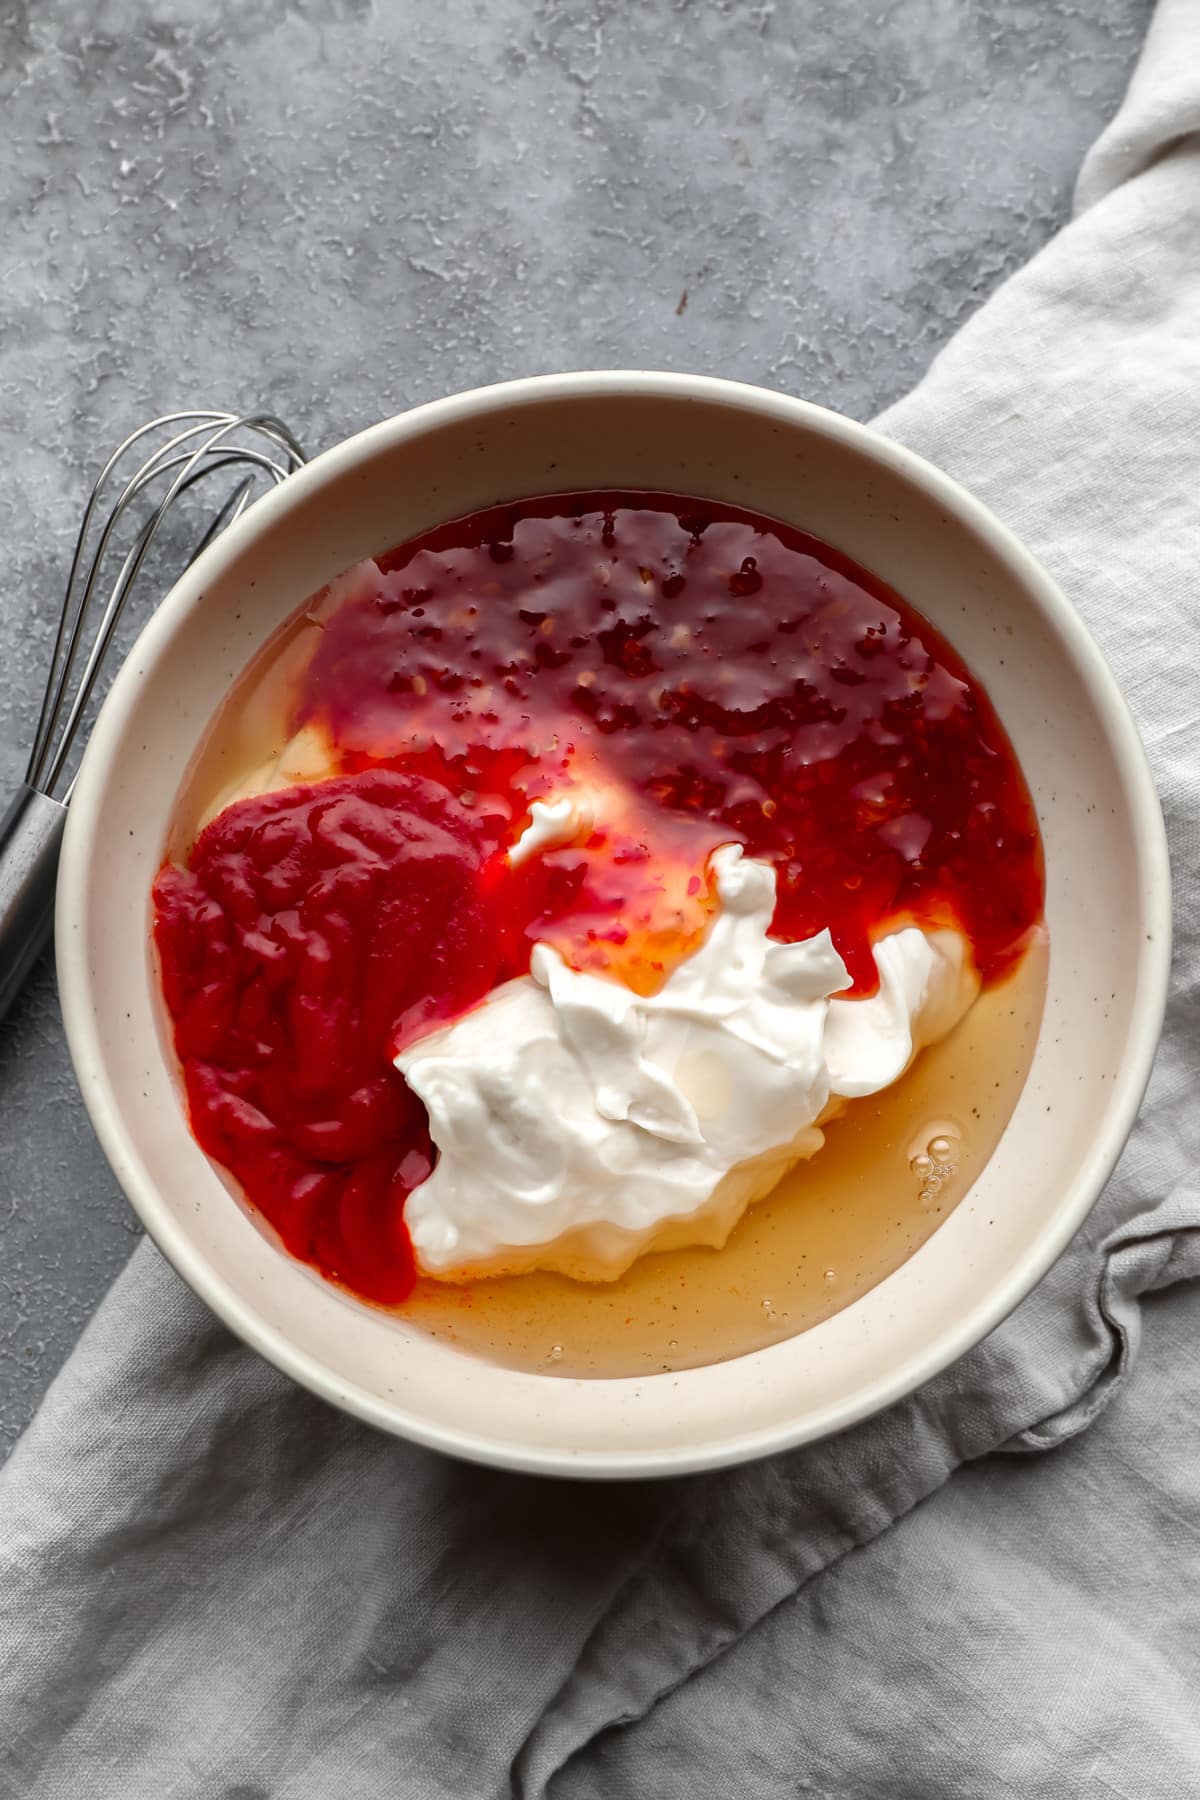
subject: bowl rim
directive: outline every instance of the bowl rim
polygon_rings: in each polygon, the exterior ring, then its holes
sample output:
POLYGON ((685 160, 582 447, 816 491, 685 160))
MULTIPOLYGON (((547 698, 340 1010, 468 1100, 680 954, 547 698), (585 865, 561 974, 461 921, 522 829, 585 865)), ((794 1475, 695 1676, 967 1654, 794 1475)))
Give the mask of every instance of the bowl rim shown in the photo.
POLYGON ((105 1156, 149 1236, 202 1300, 241 1339, 281 1371, 326 1401, 379 1429, 456 1457, 514 1471, 607 1479, 676 1475, 744 1463, 835 1434, 900 1400, 962 1356, 1007 1317, 1057 1260, 1098 1199, 1130 1133, 1149 1080, 1165 1011, 1171 959, 1171 887, 1166 835, 1157 791, 1133 716, 1104 657, 1065 593, 1010 529, 956 480, 892 438, 811 402, 746 383, 705 375, 621 369, 530 376, 477 387, 418 405, 337 442, 262 497, 212 543, 160 600, 112 683, 81 762, 62 846, 56 904, 56 960, 66 1038, 82 1097, 105 1156), (703 402, 740 409, 839 443, 923 490, 1004 565, 1055 631, 1086 687, 1129 796, 1137 867, 1148 925, 1133 978, 1126 1056, 1111 1087, 1102 1125, 1043 1230, 990 1294, 932 1338, 922 1350, 860 1389, 853 1398, 805 1419, 681 1449, 576 1451, 567 1446, 526 1445, 431 1421, 340 1380, 323 1362, 257 1316, 197 1251, 154 1183, 145 1176, 124 1123, 120 1097, 107 1075, 82 925, 90 867, 99 847, 94 824, 122 731, 140 696, 140 664, 168 642, 192 598, 257 536, 309 502, 326 484, 404 441, 471 417, 547 402, 607 397, 703 402))

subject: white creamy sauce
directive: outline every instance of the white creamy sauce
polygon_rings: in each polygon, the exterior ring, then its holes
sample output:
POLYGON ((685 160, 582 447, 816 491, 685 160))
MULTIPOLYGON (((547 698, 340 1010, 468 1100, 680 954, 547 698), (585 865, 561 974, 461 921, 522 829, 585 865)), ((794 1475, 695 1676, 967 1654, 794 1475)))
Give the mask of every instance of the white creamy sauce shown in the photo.
MULTIPOLYGON (((544 1268, 588 1279, 614 1279, 647 1250, 722 1244, 748 1205, 768 1192, 791 1165, 822 1147, 822 1126, 848 1099, 876 1092, 900 1077, 918 1050, 952 1029, 980 988, 965 940, 957 932, 901 929, 875 946, 881 988, 870 1000, 837 1000, 850 979, 827 931, 796 945, 768 938, 775 901, 775 871, 730 844, 714 852, 711 863, 720 909, 704 945, 675 969, 658 994, 643 998, 614 980, 575 972, 545 943, 534 948, 530 975, 505 983, 455 1023, 427 1034, 397 1057, 397 1065, 426 1106, 439 1159, 429 1178, 409 1195, 405 1214, 420 1269, 447 1280, 544 1268)), ((541 803, 512 857, 558 842, 580 822, 565 807, 541 803)))
POLYGON ((534 801, 530 809, 530 822, 507 852, 507 859, 511 866, 518 866, 534 856, 569 843, 593 825, 593 813, 588 798, 564 795, 553 801, 534 801))

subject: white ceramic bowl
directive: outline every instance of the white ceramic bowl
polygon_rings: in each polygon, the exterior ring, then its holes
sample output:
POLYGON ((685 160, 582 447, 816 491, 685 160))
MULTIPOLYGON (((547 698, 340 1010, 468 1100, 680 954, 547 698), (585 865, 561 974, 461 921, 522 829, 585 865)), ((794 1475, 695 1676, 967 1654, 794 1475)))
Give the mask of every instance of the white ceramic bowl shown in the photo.
POLYGON ((1085 1218, 1125 1141, 1147 1079, 1163 1011, 1169 954, 1169 882, 1160 810, 1137 736, 1111 675, 1061 591, 993 516, 944 475, 872 431, 794 399, 726 381, 615 371, 519 381, 447 398, 374 427, 332 449, 259 503, 208 550, 160 606, 116 682, 91 740, 70 812, 59 882, 57 949, 64 1018, 82 1093, 109 1161, 149 1233, 191 1285, 243 1340, 312 1390, 374 1425, 458 1455, 522 1469, 593 1476, 665 1474, 737 1462, 842 1429, 911 1390, 981 1339, 1040 1278, 1085 1218), (513 1372, 475 1359, 343 1296, 272 1246, 237 1205, 190 1135, 160 1030, 149 948, 149 893, 176 793, 200 737, 228 687, 266 636, 309 593, 347 566, 440 521, 507 499, 566 489, 640 486, 740 502, 814 532, 883 577, 946 633, 990 691, 1032 787, 1046 847, 1051 965, 1044 1023, 1027 1086, 997 1152, 965 1200, 905 1265, 862 1299, 811 1331, 739 1359, 674 1375, 587 1381, 513 1372))

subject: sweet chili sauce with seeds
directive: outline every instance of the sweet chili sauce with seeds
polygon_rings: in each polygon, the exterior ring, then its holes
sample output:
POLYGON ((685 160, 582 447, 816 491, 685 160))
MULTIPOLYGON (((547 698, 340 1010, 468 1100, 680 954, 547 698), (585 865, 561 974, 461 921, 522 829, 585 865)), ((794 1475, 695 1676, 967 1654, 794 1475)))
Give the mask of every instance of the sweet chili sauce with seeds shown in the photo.
POLYGON ((1013 968, 1042 912, 1043 868, 1034 808, 1013 752, 984 692, 940 634, 883 584, 819 541, 746 510, 665 495, 608 492, 558 496, 498 507, 440 527, 377 559, 322 621, 317 646, 290 699, 290 730, 313 729, 329 741, 333 778, 230 805, 155 882, 155 937, 196 1139, 233 1174, 290 1251, 365 1299, 401 1302, 415 1279, 402 1208, 433 1159, 423 1109, 390 1062, 395 1050, 527 970, 532 943, 547 938, 572 962, 651 992, 701 940, 712 909, 706 858, 732 840, 777 869, 776 937, 797 941, 829 926, 859 994, 875 986, 872 940, 903 923, 958 926, 968 937, 985 984, 1013 968), (574 841, 514 868, 505 856, 538 799, 576 788, 591 797, 591 820, 574 841))

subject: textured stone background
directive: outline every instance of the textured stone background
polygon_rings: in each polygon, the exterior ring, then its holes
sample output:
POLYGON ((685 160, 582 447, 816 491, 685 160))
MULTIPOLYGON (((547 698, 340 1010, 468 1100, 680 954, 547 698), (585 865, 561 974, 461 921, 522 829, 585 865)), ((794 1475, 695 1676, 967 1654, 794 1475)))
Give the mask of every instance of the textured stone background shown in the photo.
MULTIPOLYGON (((82 0, 76 4, 7 3, 0 13, 0 776, 14 775, 31 727, 71 537, 100 455, 146 413, 184 405, 274 406, 314 448, 418 400, 504 376, 569 367, 644 366, 713 372, 776 386, 865 418, 906 389, 960 322, 1061 223, 1080 156, 1118 102, 1145 27, 1150 0, 849 0, 827 7, 797 0, 251 0, 82 0)), ((48 966, 0 1030, 0 1456, 16 1436, 137 1234, 76 1099, 48 966)))

